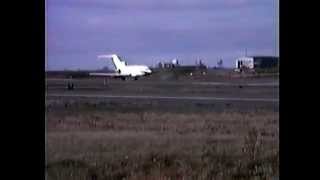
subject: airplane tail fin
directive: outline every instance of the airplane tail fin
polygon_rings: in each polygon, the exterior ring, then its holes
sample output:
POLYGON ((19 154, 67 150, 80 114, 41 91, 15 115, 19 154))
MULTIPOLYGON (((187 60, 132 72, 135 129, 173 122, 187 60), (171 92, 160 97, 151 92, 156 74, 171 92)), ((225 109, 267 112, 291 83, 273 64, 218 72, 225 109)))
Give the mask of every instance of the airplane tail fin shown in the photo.
POLYGON ((126 66, 126 65, 124 61, 121 61, 119 57, 115 54, 110 54, 112 55, 99 55, 98 58, 111 58, 115 66, 117 71, 121 70, 120 71, 126 66))

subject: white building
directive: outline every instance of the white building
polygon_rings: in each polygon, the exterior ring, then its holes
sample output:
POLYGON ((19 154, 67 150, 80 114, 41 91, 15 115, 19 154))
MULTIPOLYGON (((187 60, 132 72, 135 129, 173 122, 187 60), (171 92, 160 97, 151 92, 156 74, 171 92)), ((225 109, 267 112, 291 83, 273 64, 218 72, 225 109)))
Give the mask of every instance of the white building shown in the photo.
POLYGON ((248 57, 241 57, 237 59, 236 60, 236 68, 239 69, 248 68, 246 69, 264 68, 272 68, 277 67, 279 63, 279 59, 278 57, 270 56, 250 56, 248 57))
POLYGON ((236 67, 237 69, 246 68, 253 69, 254 67, 254 58, 252 57, 241 57, 237 59, 236 60, 236 67))

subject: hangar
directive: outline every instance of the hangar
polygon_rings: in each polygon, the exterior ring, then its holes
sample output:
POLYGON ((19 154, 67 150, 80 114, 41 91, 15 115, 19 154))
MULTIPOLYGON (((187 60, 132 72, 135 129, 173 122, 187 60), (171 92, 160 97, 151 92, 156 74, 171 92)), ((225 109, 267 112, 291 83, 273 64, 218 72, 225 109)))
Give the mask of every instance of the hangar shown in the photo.
POLYGON ((274 56, 249 56, 245 57, 241 57, 236 59, 236 68, 239 69, 254 69, 259 68, 263 69, 270 68, 274 68, 278 66, 279 62, 279 58, 274 56))

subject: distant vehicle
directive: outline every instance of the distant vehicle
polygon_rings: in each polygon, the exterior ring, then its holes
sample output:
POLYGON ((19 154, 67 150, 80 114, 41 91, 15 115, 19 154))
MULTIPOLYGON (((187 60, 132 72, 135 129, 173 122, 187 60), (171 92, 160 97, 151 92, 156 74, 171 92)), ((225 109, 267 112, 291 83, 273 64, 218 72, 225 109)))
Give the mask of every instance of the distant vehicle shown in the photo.
POLYGON ((148 66, 142 65, 127 65, 127 63, 121 59, 118 55, 114 54, 110 54, 112 55, 99 55, 98 58, 111 58, 115 67, 116 71, 115 73, 105 73, 99 72, 93 73, 89 73, 90 76, 95 76, 110 77, 121 78, 122 80, 126 80, 127 77, 131 77, 135 79, 136 81, 138 78, 138 77, 150 75, 152 72, 148 66))

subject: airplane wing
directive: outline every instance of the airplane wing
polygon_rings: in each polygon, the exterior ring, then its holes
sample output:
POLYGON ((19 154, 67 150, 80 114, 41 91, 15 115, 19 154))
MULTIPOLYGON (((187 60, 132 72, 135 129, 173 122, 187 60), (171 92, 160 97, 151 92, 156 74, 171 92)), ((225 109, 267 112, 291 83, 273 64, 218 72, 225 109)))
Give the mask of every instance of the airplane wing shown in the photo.
POLYGON ((118 73, 89 73, 90 76, 102 76, 106 77, 104 76, 109 77, 120 77, 125 76, 125 75, 118 73))

